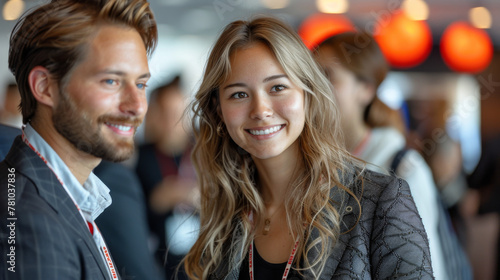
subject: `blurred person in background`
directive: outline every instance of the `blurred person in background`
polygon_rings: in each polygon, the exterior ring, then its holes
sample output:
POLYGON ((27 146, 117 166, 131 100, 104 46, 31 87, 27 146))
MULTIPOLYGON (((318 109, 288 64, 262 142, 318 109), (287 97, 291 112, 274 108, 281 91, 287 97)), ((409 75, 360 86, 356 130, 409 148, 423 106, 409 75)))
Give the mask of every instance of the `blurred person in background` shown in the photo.
POLYGON ((500 198, 500 134, 484 140, 482 154, 479 162, 473 173, 467 177, 470 189, 467 195, 466 204, 462 204, 460 208, 464 214, 465 220, 467 225, 468 247, 471 257, 475 257, 473 263, 477 269, 477 279, 500 279, 500 206, 499 202, 500 198), (496 247, 491 246, 496 243, 496 247))
POLYGON ((356 33, 350 32, 336 35, 322 42, 317 49, 318 59, 326 72, 327 76, 334 86, 334 94, 338 102, 341 115, 341 125, 345 138, 347 148, 353 155, 362 159, 369 163, 366 167, 384 173, 394 173, 408 182, 415 202, 428 236, 434 274, 437 280, 471 279, 471 273, 464 251, 459 248, 457 253, 452 258, 447 254, 449 246, 455 247, 460 245, 453 231, 449 229, 446 217, 447 213, 443 207, 429 167, 417 151, 407 148, 405 137, 405 126, 400 114, 383 103, 376 95, 377 90, 389 70, 389 66, 373 37, 366 33, 356 33), (457 241, 447 246, 450 238, 457 241))
POLYGON ((4 97, 3 107, 0 111, 0 123, 3 124, 19 128, 21 128, 22 124, 22 115, 20 111, 20 107, 21 97, 16 83, 9 83, 6 88, 6 91, 4 97))
MULTIPOLYGON (((166 279, 170 279, 176 272, 178 265, 194 243, 198 232, 199 222, 198 216, 193 214, 198 187, 194 168, 191 163, 192 136, 185 122, 184 113, 187 103, 187 99, 182 90, 180 77, 178 75, 170 82, 152 91, 150 98, 150 104, 145 123, 145 136, 146 144, 140 146, 138 150, 138 159, 136 167, 136 171, 143 187, 148 207, 148 217, 149 225, 157 244, 155 249, 157 258, 165 268, 166 279)), ((187 279, 181 268, 177 276, 181 279, 187 279)))
POLYGON ((15 137, 21 134, 22 119, 22 115, 20 109, 21 97, 16 83, 12 82, 7 85, 2 109, 0 109, 0 162, 4 159, 8 152, 11 146, 14 141, 15 137))
POLYGON ((5 157, 10 149, 11 146, 14 141, 15 138, 19 135, 21 135, 21 129, 14 127, 2 124, 0 124, 0 161, 2 161, 5 157))
POLYGON ((139 279, 156 280, 164 279, 158 263, 149 245, 150 232, 147 221, 146 206, 142 187, 135 173, 127 167, 121 163, 106 161, 102 161, 93 171, 96 176, 109 188, 112 195, 113 203, 96 219, 96 223, 107 242, 110 251, 114 258, 118 270, 122 279, 127 280, 139 279))

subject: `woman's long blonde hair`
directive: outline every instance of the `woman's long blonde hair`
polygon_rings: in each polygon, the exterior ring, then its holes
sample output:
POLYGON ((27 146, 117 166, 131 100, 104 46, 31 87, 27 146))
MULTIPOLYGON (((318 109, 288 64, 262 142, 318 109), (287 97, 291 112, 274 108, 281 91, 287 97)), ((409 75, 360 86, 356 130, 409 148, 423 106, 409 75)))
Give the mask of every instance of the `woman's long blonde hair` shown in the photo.
POLYGON ((228 266, 231 270, 233 263, 222 263, 224 258, 243 260, 254 235, 253 225, 249 218, 251 211, 259 218, 264 212, 263 202, 255 182, 255 167, 250 155, 237 146, 230 137, 222 122, 218 107, 219 86, 227 79, 231 71, 230 58, 235 51, 259 42, 269 47, 293 83, 304 90, 306 119, 304 129, 298 140, 302 152, 303 169, 298 173, 285 200, 289 229, 301 240, 294 264, 296 269, 303 260, 303 270, 307 270, 317 277, 322 272, 327 258, 339 235, 339 215, 330 199, 330 188, 336 187, 352 195, 351 191, 343 184, 342 174, 351 168, 353 160, 345 150, 339 128, 337 108, 331 94, 331 85, 322 72, 312 55, 295 32, 281 21, 270 17, 259 17, 249 21, 235 21, 225 28, 212 49, 206 67, 203 79, 192 106, 194 115, 193 123, 196 139, 193 155, 193 160, 198 173, 201 191, 201 224, 199 238, 185 258, 185 269, 191 279, 205 279, 220 266, 228 266), (312 249, 318 257, 311 263, 306 257, 312 249), (313 242, 308 242, 314 229, 315 235, 313 242))

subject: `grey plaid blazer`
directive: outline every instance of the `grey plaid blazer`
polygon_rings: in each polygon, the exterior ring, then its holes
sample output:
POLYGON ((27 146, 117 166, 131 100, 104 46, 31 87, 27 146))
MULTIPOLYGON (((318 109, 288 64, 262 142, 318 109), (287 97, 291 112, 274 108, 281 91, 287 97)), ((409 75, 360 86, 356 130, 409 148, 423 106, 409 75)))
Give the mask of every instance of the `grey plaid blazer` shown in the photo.
POLYGON ((26 145, 18 135, 4 161, 0 162, 0 279, 27 279, 31 280, 86 279, 90 280, 109 279, 108 273, 99 251, 85 223, 73 202, 56 177, 39 156, 26 145), (8 212, 8 168, 15 168, 15 211, 13 216, 8 212), (13 220, 6 220, 10 217, 15 217, 15 227, 14 244, 9 243, 9 237, 13 234, 7 226, 13 220), (11 246, 15 246, 15 272, 8 270, 12 266, 11 259, 11 246))
MULTIPOLYGON (((350 175, 346 179, 352 191, 360 200, 361 210, 355 199, 336 188, 331 189, 331 202, 343 202, 336 205, 341 218, 341 235, 328 259, 322 274, 317 278, 322 280, 343 279, 434 279, 431 264, 427 237, 420 218, 410 192, 409 186, 404 180, 367 170, 362 174, 363 180, 350 175), (361 211, 361 215, 358 223, 356 224, 361 211)), ((237 264, 242 256, 241 252, 226 257, 216 272, 210 276, 210 279, 238 280, 240 268, 237 264)), ((300 276, 296 271, 292 270, 287 279, 315 279, 307 270, 304 277, 300 276)), ((306 257, 312 262, 316 256, 314 250, 306 257)), ((317 236, 313 232, 312 240, 317 236)))

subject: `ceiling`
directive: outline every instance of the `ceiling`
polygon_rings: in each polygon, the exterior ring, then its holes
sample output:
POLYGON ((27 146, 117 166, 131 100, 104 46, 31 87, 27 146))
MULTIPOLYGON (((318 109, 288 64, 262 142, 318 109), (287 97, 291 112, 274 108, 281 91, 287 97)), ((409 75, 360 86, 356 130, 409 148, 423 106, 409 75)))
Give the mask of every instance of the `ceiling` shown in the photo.
MULTIPOLYGON (((289 6, 283 9, 273 10, 264 8, 260 0, 152 0, 151 4, 158 22, 168 32, 172 32, 176 34, 190 34, 202 36, 215 36, 224 25, 236 19, 244 19, 256 14, 272 14, 284 19, 296 29, 306 17, 317 12, 315 0, 289 0, 289 6)), ((430 10, 428 22, 437 43, 445 28, 454 21, 461 20, 467 21, 469 9, 478 6, 484 6, 488 8, 493 18, 493 27, 487 30, 496 46, 500 46, 500 19, 494 17, 500 14, 500 0, 426 0, 430 10)), ((378 21, 383 20, 397 7, 401 4, 402 0, 350 0, 349 10, 346 15, 360 28, 368 28, 378 21)))
MULTIPOLYGON (((283 9, 273 10, 267 9, 261 4, 261 0, 149 0, 154 12, 161 31, 160 35, 164 33, 174 36, 192 35, 213 38, 228 23, 236 19, 244 19, 256 14, 271 14, 280 17, 296 28, 304 18, 316 12, 315 0, 289 0, 289 5, 283 9)), ((494 16, 500 14, 500 0, 427 0, 430 12, 428 22, 433 32, 436 43, 445 28, 455 20, 468 20, 468 9, 477 6, 486 6, 490 11, 493 18, 493 25, 491 29, 487 30, 496 46, 500 46, 500 20, 494 16)), ((359 28, 367 27, 376 22, 382 20, 388 13, 401 4, 402 0, 351 0, 347 15, 359 28)), ((0 36, 8 37, 14 25, 13 21, 6 21, 1 19, 0 36)), ((39 0, 26 0, 26 10, 47 1, 39 0)))

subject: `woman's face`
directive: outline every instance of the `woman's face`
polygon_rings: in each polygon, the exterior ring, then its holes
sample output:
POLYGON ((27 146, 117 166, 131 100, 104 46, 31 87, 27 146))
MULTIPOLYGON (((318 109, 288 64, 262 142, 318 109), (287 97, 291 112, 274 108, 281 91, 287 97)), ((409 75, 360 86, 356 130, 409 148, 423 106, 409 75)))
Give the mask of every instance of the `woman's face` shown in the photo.
POLYGON ((261 43, 257 43, 246 48, 235 51, 231 57, 231 72, 228 78, 220 87, 219 95, 221 116, 230 135, 234 142, 246 151, 251 154, 253 158, 267 159, 286 154, 295 155, 298 150, 298 138, 304 127, 305 120, 304 101, 304 93, 302 89, 294 85, 286 74, 277 60, 267 46, 261 43))

